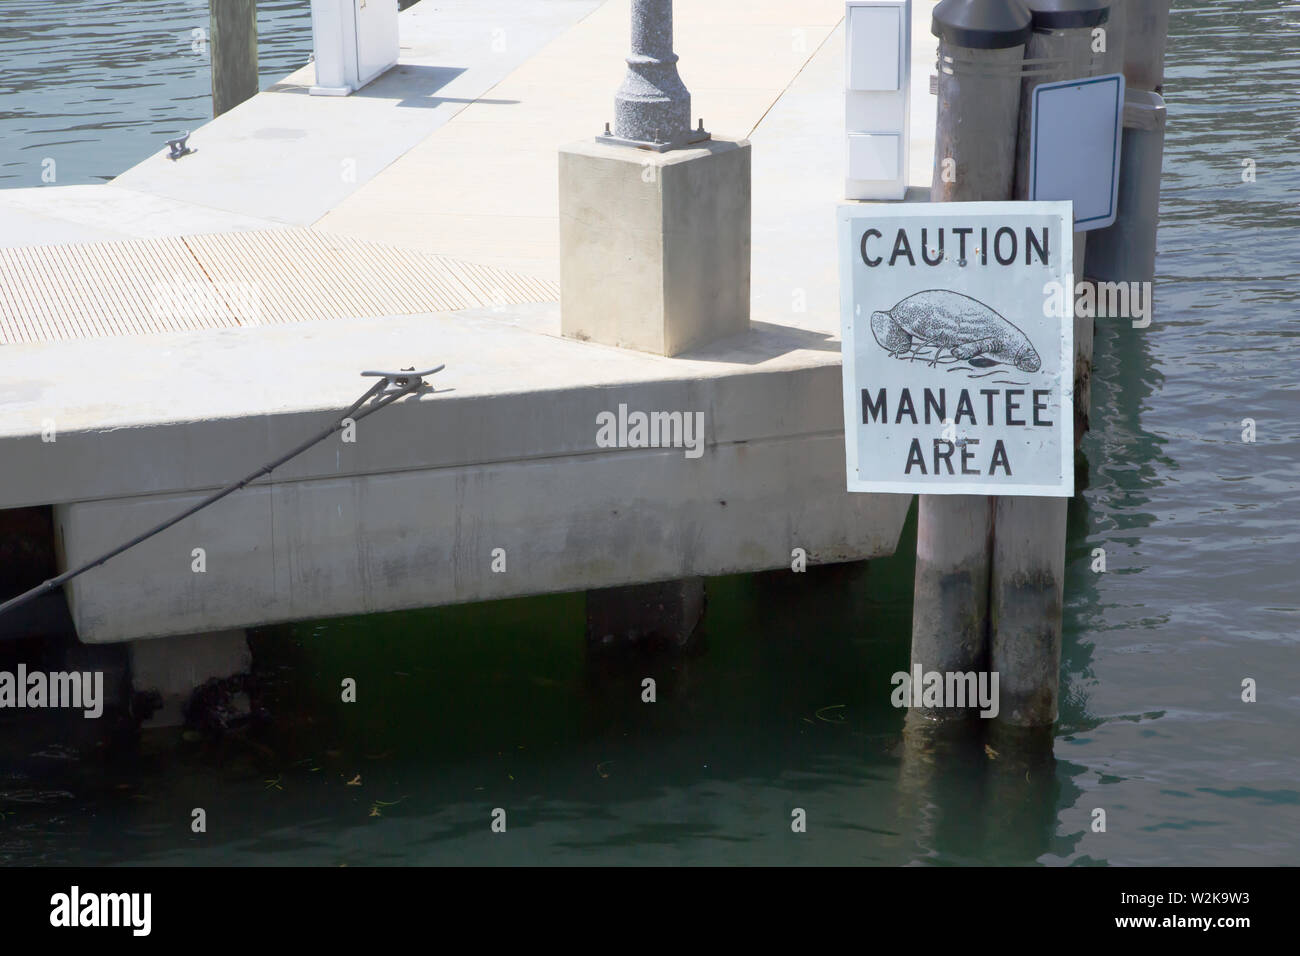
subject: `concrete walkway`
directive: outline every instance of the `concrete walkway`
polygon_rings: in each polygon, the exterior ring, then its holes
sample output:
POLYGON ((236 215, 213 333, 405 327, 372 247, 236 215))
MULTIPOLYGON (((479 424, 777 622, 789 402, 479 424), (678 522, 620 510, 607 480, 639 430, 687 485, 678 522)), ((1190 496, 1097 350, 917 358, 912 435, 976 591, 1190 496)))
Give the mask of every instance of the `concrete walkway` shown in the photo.
POLYGON ((349 98, 310 97, 315 67, 308 65, 192 133, 190 145, 199 151, 176 162, 168 161, 165 148, 105 185, 0 190, 0 246, 111 240, 271 227, 284 224, 310 225, 490 89, 558 35, 599 7, 601 0, 427 0, 400 13, 400 65, 349 98))
MULTIPOLYGON (((113 338, 0 347, 0 455, 8 463, 0 507, 53 503, 67 564, 87 559, 278 454, 327 422, 365 389, 360 369, 447 364, 437 394, 410 400, 363 423, 358 444, 326 443, 262 481, 72 583, 67 589, 80 636, 94 642, 241 627, 251 624, 789 566, 792 548, 804 548, 814 563, 892 553, 910 498, 845 492, 834 208, 842 195, 842 4, 837 0, 678 0, 677 47, 698 114, 718 134, 753 134, 753 331, 671 360, 560 338, 558 303, 113 338), (705 454, 688 459, 679 448, 605 448, 596 443, 596 416, 623 406, 704 415, 705 454), (509 553, 509 573, 491 571, 491 551, 509 553), (204 574, 190 567, 196 546, 207 554, 204 574)), ((314 228, 547 278, 556 275, 555 149, 609 119, 627 45, 627 2, 612 0, 582 19, 580 5, 564 5, 574 22, 526 61, 474 93, 479 102, 415 108, 417 114, 455 111, 390 159, 358 162, 358 183, 331 183, 340 158, 313 159, 342 116, 359 151, 395 116, 404 97, 315 98, 271 89, 194 134, 200 153, 174 164, 154 156, 106 188, 192 209, 255 229, 315 221, 314 228), (250 171, 221 130, 276 159, 250 171), (303 137, 258 137, 257 131, 309 127, 303 137)), ((925 2, 915 12, 912 182, 928 187, 934 105, 925 88, 935 49, 925 2)), ((73 231, 93 225, 80 194, 61 208, 51 187, 48 201, 73 231)), ((141 214, 131 228, 161 228, 159 218, 141 214)), ((429 0, 403 15, 408 24, 429 0)))
MULTIPOLYGON (((346 235, 492 265, 558 282, 557 151, 561 144, 594 134, 612 114, 612 96, 622 77, 629 33, 628 0, 495 0, 425 1, 401 13, 402 56, 398 67, 350 98, 311 97, 314 68, 309 65, 192 134, 199 152, 172 163, 161 150, 107 185, 0 190, 0 247, 171 236, 307 225, 346 235)), ((716 133, 749 137, 755 143, 753 202, 753 318, 839 334, 833 208, 842 191, 843 6, 839 0, 681 0, 676 11, 675 40, 696 113, 716 133)), ((927 91, 936 45, 929 33, 930 0, 914 4, 912 183, 928 188, 935 100, 927 91)))
POLYGON ((494 267, 311 229, 286 227, 120 241, 0 248, 0 273, 7 279, 0 291, 0 345, 187 330, 245 327, 358 317, 452 311, 474 307, 553 301, 559 297, 558 285, 494 267))
MULTIPOLYGON (((599 133, 613 117, 613 95, 625 72, 630 20, 629 0, 610 0, 492 88, 487 98, 467 108, 318 221, 319 227, 405 244, 472 261, 480 261, 558 281, 558 147, 599 133)), ((748 138, 843 17, 843 0, 690 0, 675 4, 674 35, 680 73, 692 95, 692 111, 715 134, 748 138)), ((754 195, 759 196, 763 183, 755 180, 754 195)))

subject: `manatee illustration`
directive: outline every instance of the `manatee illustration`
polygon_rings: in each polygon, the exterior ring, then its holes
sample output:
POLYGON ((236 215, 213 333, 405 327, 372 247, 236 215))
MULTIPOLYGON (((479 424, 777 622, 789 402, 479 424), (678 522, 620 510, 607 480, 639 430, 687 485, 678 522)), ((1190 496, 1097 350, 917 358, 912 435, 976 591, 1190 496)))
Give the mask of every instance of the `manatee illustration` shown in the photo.
POLYGON ((916 357, 920 350, 930 348, 935 350, 930 360, 933 365, 946 350, 955 360, 966 361, 977 368, 1006 363, 1029 373, 1041 368, 1040 356, 1027 337, 1020 329, 989 307, 976 299, 949 290, 926 290, 907 297, 887 311, 874 311, 871 316, 871 328, 878 343, 896 357, 916 357))

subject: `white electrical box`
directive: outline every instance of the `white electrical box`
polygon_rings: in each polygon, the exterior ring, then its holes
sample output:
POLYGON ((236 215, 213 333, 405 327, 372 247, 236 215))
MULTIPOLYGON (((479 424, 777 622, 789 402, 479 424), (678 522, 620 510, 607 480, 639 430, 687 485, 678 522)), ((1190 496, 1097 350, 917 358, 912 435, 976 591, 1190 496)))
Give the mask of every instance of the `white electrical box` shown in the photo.
POLYGON ((848 178, 855 181, 872 182, 893 181, 899 177, 901 161, 901 144, 899 135, 888 133, 848 133, 848 178))
POLYGON ((862 200, 901 200, 906 192, 908 159, 910 87, 911 0, 846 0, 845 118, 846 148, 845 198, 862 200))
POLYGON ((848 30, 851 40, 848 46, 848 89, 856 91, 893 91, 899 88, 899 67, 902 56, 901 44, 889 42, 889 38, 901 36, 901 6, 879 4, 870 6, 850 4, 847 11, 848 30))
POLYGON ((311 94, 345 96, 359 89, 396 64, 399 54, 398 20, 399 0, 312 0, 311 4, 316 82, 310 89, 311 94))

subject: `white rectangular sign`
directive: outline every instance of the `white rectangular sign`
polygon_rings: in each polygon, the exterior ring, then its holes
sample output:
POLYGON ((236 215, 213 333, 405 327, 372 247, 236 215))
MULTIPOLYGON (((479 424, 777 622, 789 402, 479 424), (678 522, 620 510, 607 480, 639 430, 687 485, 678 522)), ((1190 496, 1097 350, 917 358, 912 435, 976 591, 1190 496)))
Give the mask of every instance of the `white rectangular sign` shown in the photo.
POLYGON ((1072 200, 1077 232, 1112 226, 1116 217, 1122 136, 1122 124, 1125 84, 1123 73, 1041 84, 1033 89, 1032 100, 1028 198, 1032 200, 1072 200))
POLYGON ((1072 215, 1070 202, 983 202, 877 205, 844 204, 839 207, 842 348, 848 491, 897 493, 1073 496, 1073 310, 1072 215))

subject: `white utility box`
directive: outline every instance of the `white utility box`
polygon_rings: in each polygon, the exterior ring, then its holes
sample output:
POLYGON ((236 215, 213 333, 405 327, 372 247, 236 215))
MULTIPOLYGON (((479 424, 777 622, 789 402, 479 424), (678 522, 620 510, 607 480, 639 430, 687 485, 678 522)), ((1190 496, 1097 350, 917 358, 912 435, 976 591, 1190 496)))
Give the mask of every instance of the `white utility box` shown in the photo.
POLYGON ((398 17, 399 9, 398 0, 312 0, 311 4, 316 82, 310 89, 311 94, 345 96, 359 89, 396 64, 399 54, 398 17))
POLYGON ((906 192, 909 142, 911 0, 846 0, 845 120, 846 154, 845 198, 862 200, 901 200, 906 192))

